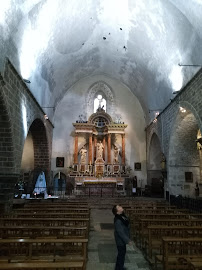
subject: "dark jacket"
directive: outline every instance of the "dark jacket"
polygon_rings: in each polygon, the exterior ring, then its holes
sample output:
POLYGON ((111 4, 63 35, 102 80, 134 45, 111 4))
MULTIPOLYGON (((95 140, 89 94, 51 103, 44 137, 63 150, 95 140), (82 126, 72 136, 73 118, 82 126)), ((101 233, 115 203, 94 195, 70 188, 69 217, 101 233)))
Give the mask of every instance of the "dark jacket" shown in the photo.
POLYGON ((122 246, 128 244, 130 240, 130 227, 129 225, 127 226, 119 219, 115 216, 114 221, 114 234, 117 247, 118 246, 122 246))

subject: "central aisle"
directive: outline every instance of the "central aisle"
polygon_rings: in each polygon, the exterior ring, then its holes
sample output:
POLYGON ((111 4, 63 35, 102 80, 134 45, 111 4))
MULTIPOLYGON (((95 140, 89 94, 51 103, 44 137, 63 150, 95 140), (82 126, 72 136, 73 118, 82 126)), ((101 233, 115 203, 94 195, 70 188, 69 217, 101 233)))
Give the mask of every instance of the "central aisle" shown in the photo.
MULTIPOLYGON (((113 215, 110 209, 91 209, 91 225, 89 237, 88 252, 88 257, 87 270, 114 270, 116 258, 117 251, 116 250, 116 246, 114 241, 113 220, 113 215)), ((129 270, 150 270, 149 266, 147 262, 144 258, 140 250, 135 247, 131 247, 130 250, 127 247, 127 251, 125 267, 129 270)))

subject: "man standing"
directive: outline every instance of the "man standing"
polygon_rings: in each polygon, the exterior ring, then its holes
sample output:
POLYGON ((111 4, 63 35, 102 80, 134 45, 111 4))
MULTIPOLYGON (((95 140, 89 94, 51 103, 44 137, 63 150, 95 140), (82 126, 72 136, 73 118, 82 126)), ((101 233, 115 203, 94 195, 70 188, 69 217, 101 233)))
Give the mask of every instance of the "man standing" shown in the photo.
POLYGON ((124 270, 124 265, 126 250, 126 244, 132 245, 132 241, 130 239, 130 231, 129 220, 125 214, 124 215, 124 210, 121 205, 116 205, 112 208, 112 212, 114 215, 114 229, 115 227, 114 234, 117 247, 118 253, 117 257, 115 270, 124 270))

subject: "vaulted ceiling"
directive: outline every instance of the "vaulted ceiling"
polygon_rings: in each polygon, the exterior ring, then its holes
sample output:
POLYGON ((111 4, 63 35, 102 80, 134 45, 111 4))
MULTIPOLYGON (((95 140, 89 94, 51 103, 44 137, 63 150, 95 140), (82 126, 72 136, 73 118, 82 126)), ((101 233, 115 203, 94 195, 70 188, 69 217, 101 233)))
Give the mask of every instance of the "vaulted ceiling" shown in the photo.
POLYGON ((177 64, 202 64, 202 0, 86 0, 5 0, 0 3, 0 47, 1 53, 0 66, 2 70, 5 55, 11 60, 23 77, 31 81, 29 87, 42 106, 55 106, 67 90, 83 77, 99 74, 104 74, 119 81, 127 86, 138 98, 148 118, 150 110, 159 110, 164 108, 174 96, 173 91, 179 90, 197 71, 200 67, 182 67, 177 64))

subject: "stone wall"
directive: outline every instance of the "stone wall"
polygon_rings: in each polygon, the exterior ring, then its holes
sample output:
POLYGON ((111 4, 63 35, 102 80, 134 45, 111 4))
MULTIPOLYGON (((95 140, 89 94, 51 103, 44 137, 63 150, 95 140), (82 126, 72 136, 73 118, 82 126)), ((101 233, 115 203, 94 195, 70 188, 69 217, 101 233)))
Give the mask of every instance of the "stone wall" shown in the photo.
MULTIPOLYGON (((50 160, 52 140, 52 132, 53 126, 49 120, 45 120, 43 111, 32 94, 9 60, 7 58, 3 73, 0 77, 0 103, 1 107, 0 112, 0 185, 1 194, 0 199, 10 196, 5 194, 11 194, 11 189, 17 181, 20 173, 23 149, 24 145, 29 129, 33 122, 37 119, 42 123, 40 128, 44 128, 45 132, 42 136, 46 136, 46 146, 42 145, 45 157, 43 159, 43 164, 34 164, 39 166, 44 165, 50 172, 50 160)), ((41 138, 37 138, 39 143, 41 138)), ((43 137, 43 143, 45 140, 43 137)))
POLYGON ((162 151, 166 157, 167 165, 167 180, 165 184, 165 192, 166 190, 173 194, 178 194, 194 196, 194 186, 196 181, 200 181, 200 165, 199 154, 196 149, 196 138, 198 129, 202 130, 202 68, 192 79, 160 114, 157 118, 157 122, 152 122, 146 129, 147 153, 147 160, 149 160, 151 138, 154 133, 158 136, 161 146, 162 151), (185 171, 191 171, 193 174, 193 183, 185 183, 185 177, 184 175, 185 171), (180 107, 186 108, 186 112, 184 113, 180 111, 180 107))

